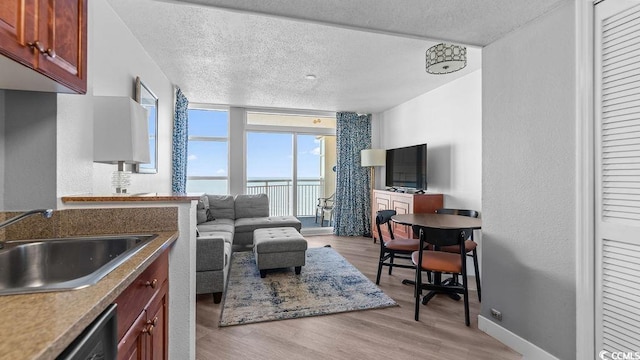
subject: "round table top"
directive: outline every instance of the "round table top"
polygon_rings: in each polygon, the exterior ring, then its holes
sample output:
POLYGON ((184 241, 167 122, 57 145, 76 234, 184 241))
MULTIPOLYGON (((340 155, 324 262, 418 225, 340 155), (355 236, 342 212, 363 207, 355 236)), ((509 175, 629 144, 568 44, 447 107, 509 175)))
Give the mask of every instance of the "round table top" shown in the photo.
POLYGON ((481 219, 471 217, 456 215, 429 213, 418 213, 414 214, 401 214, 392 216, 391 221, 405 225, 416 225, 424 227, 446 229, 463 229, 467 228, 474 229, 481 229, 481 219))

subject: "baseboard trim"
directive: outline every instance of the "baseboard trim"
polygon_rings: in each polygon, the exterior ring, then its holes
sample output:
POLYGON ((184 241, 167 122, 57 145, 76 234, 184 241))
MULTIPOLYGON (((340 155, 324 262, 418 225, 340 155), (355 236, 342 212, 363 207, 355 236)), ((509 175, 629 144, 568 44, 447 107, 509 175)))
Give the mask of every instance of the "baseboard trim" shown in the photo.
POLYGON ((479 315, 478 318, 478 328, 482 331, 501 342, 515 351, 523 355, 523 360, 559 360, 559 359, 532 343, 497 324, 483 316, 479 315))

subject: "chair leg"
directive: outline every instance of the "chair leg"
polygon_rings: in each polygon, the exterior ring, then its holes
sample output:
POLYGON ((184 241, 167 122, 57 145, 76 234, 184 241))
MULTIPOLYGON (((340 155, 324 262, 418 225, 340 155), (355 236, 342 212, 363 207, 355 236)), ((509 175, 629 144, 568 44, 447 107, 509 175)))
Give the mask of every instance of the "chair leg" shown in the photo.
POLYGON ((376 284, 379 285, 383 264, 384 250, 381 249, 380 253, 378 269, 377 271, 376 284))
POLYGON ((477 254, 477 250, 475 248, 472 252, 472 255, 474 263, 475 274, 477 290, 478 298, 479 302, 481 302, 481 285, 479 269, 477 254))
POLYGON ((415 308, 414 317, 415 321, 419 321, 419 315, 420 299, 422 291, 421 276, 421 268, 417 266, 416 268, 415 285, 414 291, 415 299, 415 308))
POLYGON ((320 221, 321 228, 322 227, 324 227, 324 210, 321 210, 320 221))
POLYGON ((391 252, 389 262, 390 262, 388 274, 391 275, 392 273, 393 266, 394 262, 394 254, 395 253, 391 252))
POLYGON ((465 275, 463 281, 464 293, 464 297, 465 317, 465 322, 466 326, 470 326, 469 304, 468 294, 468 290, 466 277, 465 275))

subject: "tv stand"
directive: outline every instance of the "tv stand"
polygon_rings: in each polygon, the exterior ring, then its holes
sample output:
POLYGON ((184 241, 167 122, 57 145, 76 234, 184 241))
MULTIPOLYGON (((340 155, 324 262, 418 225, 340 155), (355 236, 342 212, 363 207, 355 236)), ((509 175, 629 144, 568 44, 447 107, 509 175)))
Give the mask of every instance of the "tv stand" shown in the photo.
MULTIPOLYGON (((443 194, 423 193, 424 194, 412 193, 403 193, 384 190, 373 190, 372 219, 372 232, 375 240, 380 238, 375 225, 376 211, 389 209, 394 210, 399 214, 426 213, 434 213, 437 208, 443 208, 443 194)), ((408 226, 392 223, 392 229, 395 236, 409 238, 413 236, 410 226, 408 226)), ((390 239, 385 225, 382 229, 384 239, 390 239)))

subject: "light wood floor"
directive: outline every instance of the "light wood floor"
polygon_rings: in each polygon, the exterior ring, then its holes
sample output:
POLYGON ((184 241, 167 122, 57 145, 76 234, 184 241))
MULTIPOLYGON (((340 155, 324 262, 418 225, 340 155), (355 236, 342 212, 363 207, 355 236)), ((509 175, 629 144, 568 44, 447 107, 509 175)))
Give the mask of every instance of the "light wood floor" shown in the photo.
MULTIPOLYGON (((369 359, 383 358, 406 359, 414 358, 429 359, 521 359, 520 355, 477 329, 477 316, 480 308, 475 290, 470 295, 471 327, 465 327, 463 304, 439 294, 426 306, 421 306, 419 322, 414 321, 414 308, 413 287, 400 284, 403 278, 413 278, 413 270, 396 268, 391 276, 384 272, 379 287, 398 303, 397 307, 236 326, 218 328, 221 304, 213 304, 211 295, 202 295, 198 297, 196 308, 196 359, 207 359, 369 359)), ((324 236, 308 236, 309 247, 319 247, 329 244, 371 280, 375 282, 379 244, 373 244, 372 238, 324 236)))

